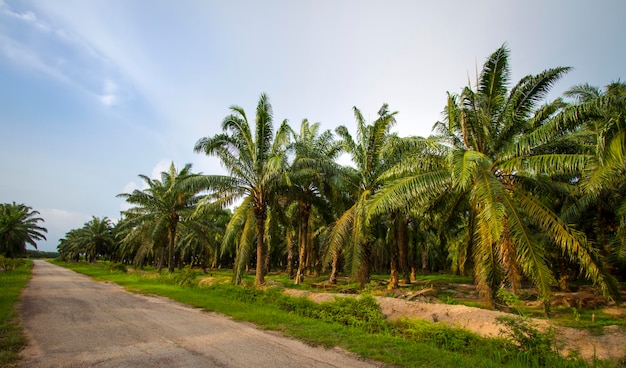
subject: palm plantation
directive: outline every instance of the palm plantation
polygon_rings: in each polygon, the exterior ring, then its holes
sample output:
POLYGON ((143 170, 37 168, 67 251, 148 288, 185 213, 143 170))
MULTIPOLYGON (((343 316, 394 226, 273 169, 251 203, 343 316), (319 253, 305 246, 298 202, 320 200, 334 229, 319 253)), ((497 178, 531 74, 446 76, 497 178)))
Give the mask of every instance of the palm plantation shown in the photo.
MULTIPOLYGON (((428 137, 401 137, 392 131, 398 115, 383 104, 374 120, 368 123, 359 109, 353 108, 356 124, 355 136, 344 125, 331 132, 305 119, 296 131, 285 121, 276 127, 268 95, 261 94, 252 121, 241 106, 231 106, 231 113, 222 120, 221 133, 199 139, 193 151, 218 158, 226 171, 224 175, 192 173, 189 164, 179 171, 173 166, 157 180, 141 175, 147 189, 121 194, 132 206, 114 228, 116 236, 109 258, 139 265, 149 263, 174 271, 175 266, 233 267, 233 283, 242 284, 246 271, 254 269, 256 285, 264 285, 267 270, 287 270, 294 283, 302 283, 305 275, 329 274, 329 284, 337 283, 340 274, 363 290, 373 272, 389 274, 389 290, 411 283, 419 272, 443 271, 471 275, 481 295, 489 306, 497 306, 500 290, 518 291, 523 283, 531 282, 547 309, 555 286, 565 287, 579 275, 591 281, 606 297, 620 300, 615 277, 626 264, 625 139, 624 119, 626 88, 620 81, 601 89, 586 85, 574 86, 562 98, 546 101, 552 86, 570 70, 566 67, 551 68, 512 83, 508 49, 502 46, 489 56, 474 81, 457 93, 448 93, 441 122, 435 124, 436 135, 428 137), (337 163, 343 153, 352 160, 347 166, 337 163)), ((91 248, 72 248, 72 244, 85 244, 80 231, 71 231, 58 247, 75 260, 86 254, 91 260, 105 255, 91 248)))
POLYGON ((569 68, 556 68, 522 78, 514 87, 508 89, 509 75, 508 50, 503 46, 492 54, 485 63, 474 88, 468 86, 458 95, 450 94, 445 111, 446 121, 437 125, 442 141, 449 149, 447 156, 447 167, 432 171, 415 168, 415 175, 398 179, 377 202, 378 212, 391 210, 408 201, 426 204, 435 200, 444 193, 454 198, 454 204, 444 210, 467 213, 468 246, 474 266, 474 276, 478 289, 489 303, 493 303, 498 288, 503 284, 518 288, 522 276, 529 278, 538 289, 543 300, 547 303, 555 280, 547 258, 549 250, 554 249, 578 264, 582 272, 607 295, 618 298, 615 281, 604 269, 602 260, 580 231, 568 226, 551 207, 580 171, 588 164, 589 156, 582 153, 566 151, 571 143, 569 132, 556 122, 563 120, 563 103, 558 100, 539 106, 551 87, 569 68))

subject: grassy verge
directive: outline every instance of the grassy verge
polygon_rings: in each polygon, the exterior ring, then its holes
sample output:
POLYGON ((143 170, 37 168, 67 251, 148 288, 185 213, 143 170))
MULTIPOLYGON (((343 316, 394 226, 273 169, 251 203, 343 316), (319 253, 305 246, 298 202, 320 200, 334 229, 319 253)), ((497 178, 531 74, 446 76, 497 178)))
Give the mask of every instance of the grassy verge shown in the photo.
POLYGON ((21 259, 14 260, 5 258, 0 255, 0 361, 0 367, 9 367, 17 364, 19 351, 26 345, 27 341, 23 333, 21 325, 19 321, 17 311, 15 307, 20 298, 20 294, 30 278, 30 271, 32 267, 32 261, 21 259))
MULTIPOLYGON (((589 367, 589 364, 579 359, 565 359, 552 350, 550 336, 542 334, 518 321, 509 321, 507 325, 511 330, 513 341, 483 338, 464 330, 449 327, 444 324, 404 320, 392 323, 385 320, 373 298, 365 296, 357 300, 340 298, 332 302, 316 304, 306 299, 289 297, 283 293, 280 287, 268 287, 264 290, 252 287, 233 286, 228 283, 230 274, 217 272, 198 287, 198 274, 189 269, 170 275, 158 275, 154 273, 124 272, 123 267, 112 267, 108 265, 60 264, 98 279, 115 282, 134 292, 164 296, 189 305, 231 316, 235 319, 254 323, 261 328, 273 330, 302 340, 310 344, 328 347, 337 346, 353 352, 365 358, 378 360, 394 366, 417 367, 589 367), (529 327, 532 334, 529 339, 523 334, 529 327)), ((617 367, 617 362, 594 362, 596 367, 617 367)))

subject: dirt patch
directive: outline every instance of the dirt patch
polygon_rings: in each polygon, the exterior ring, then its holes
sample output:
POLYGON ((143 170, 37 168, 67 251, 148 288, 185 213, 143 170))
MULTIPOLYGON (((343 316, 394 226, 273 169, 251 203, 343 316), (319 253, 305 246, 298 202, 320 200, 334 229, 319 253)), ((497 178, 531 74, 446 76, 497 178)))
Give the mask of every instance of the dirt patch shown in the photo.
MULTIPOLYGON (((381 308, 382 313, 390 320, 402 318, 413 319, 417 318, 435 322, 441 322, 451 326, 465 329, 486 337, 495 337, 499 335, 502 326, 496 322, 496 317, 511 315, 503 312, 470 307, 462 305, 454 305, 378 296, 375 297, 381 308)), ((564 355, 575 353, 588 360, 597 359, 618 359, 626 356, 626 331, 620 326, 609 326, 593 331, 555 326, 548 321, 540 319, 532 319, 532 323, 540 329, 554 328, 561 351, 564 355)), ((297 297, 306 297, 318 303, 331 301, 338 297, 357 297, 352 295, 313 292, 291 289, 285 289, 286 294, 297 297)), ((613 306, 605 309, 605 313, 610 313, 614 315, 625 315, 626 311, 623 307, 613 306)))

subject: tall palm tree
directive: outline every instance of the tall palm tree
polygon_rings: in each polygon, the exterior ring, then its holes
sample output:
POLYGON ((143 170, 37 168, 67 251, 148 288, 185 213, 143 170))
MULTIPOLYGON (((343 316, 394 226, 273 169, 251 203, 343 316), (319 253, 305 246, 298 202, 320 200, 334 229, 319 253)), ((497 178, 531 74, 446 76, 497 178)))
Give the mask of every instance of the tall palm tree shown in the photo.
POLYGON ((352 275, 356 278, 361 289, 369 282, 373 239, 367 219, 367 205, 370 198, 379 188, 380 184, 379 177, 395 159, 399 159, 400 155, 392 155, 394 136, 390 133, 390 129, 396 122, 395 118, 396 112, 390 112, 386 103, 378 112, 378 118, 371 124, 367 124, 360 111, 355 107, 353 108, 357 125, 357 138, 356 142, 344 125, 336 128, 343 150, 350 155, 355 166, 354 174, 349 191, 354 194, 355 200, 354 204, 348 209, 335 221, 328 235, 329 247, 333 253, 337 253, 340 249, 345 248, 352 275))
POLYGON ((149 229, 150 239, 153 243, 161 239, 163 233, 167 230, 168 270, 171 274, 174 270, 174 254, 177 230, 180 224, 184 225, 192 215, 196 205, 201 198, 199 194, 207 186, 205 178, 201 175, 190 172, 192 164, 186 164, 179 172, 175 167, 173 161, 168 171, 161 173, 161 179, 152 179, 144 175, 138 175, 148 187, 143 190, 135 190, 131 193, 120 193, 117 197, 125 198, 127 202, 135 206, 123 212, 127 218, 121 230, 129 227, 138 231, 149 229))
POLYGON ((243 201, 235 211, 225 233, 223 247, 228 246, 239 237, 239 248, 233 281, 238 282, 250 255, 251 236, 256 236, 256 269, 255 284, 260 285, 264 284, 265 271, 264 266, 266 247, 266 238, 265 229, 270 199, 284 179, 287 156, 286 148, 289 138, 289 129, 285 120, 274 135, 272 107, 267 96, 262 93, 256 108, 256 127, 251 127, 244 109, 238 106, 231 106, 232 113, 223 119, 222 126, 223 133, 200 139, 194 147, 194 152, 219 157, 224 168, 228 171, 228 175, 208 175, 209 189, 214 190, 214 198, 218 198, 217 203, 228 206, 243 198, 243 201))
POLYGON ((320 123, 310 124, 305 118, 301 124, 299 133, 293 132, 293 141, 292 145, 295 152, 295 158, 290 170, 289 187, 287 195, 293 205, 291 218, 296 222, 298 249, 298 266, 295 278, 295 284, 303 281, 305 267, 308 259, 310 263, 320 263, 320 251, 314 251, 313 247, 314 241, 313 236, 314 232, 312 215, 328 212, 330 208, 328 198, 333 197, 333 176, 337 175, 339 168, 335 161, 341 151, 330 130, 319 133, 320 123))
POLYGON ((27 244, 31 245, 37 250, 37 240, 46 240, 45 234, 48 230, 37 223, 44 222, 43 218, 38 217, 39 212, 24 204, 19 204, 13 203, 5 203, 0 205, 0 254, 4 254, 7 257, 11 258, 23 256, 25 252, 27 244))
POLYGON ((503 45, 486 60, 475 87, 467 86, 460 95, 449 94, 445 112, 446 122, 436 125, 449 147, 447 167, 424 171, 420 169, 414 170, 414 174, 399 178, 377 200, 375 213, 389 211, 406 203, 425 204, 447 192, 455 197, 450 211, 466 211, 468 217, 469 245, 474 265, 474 275, 480 294, 492 304, 502 281, 516 287, 524 274, 537 286, 546 306, 554 278, 546 259, 548 249, 552 247, 579 264, 582 271, 601 288, 605 294, 618 297, 615 281, 603 268, 601 259, 587 242, 584 234, 569 226, 550 208, 549 201, 568 182, 556 183, 558 176, 572 175, 588 162, 590 156, 558 150, 559 145, 566 146, 570 143, 568 130, 561 124, 563 103, 559 100, 539 106, 551 87, 569 68, 559 67, 524 77, 510 90, 509 50, 503 45))
POLYGON ((566 97, 575 98, 575 103, 570 107, 569 120, 580 125, 577 134, 583 148, 595 155, 592 163, 582 174, 578 184, 581 192, 577 199, 562 215, 567 221, 591 224, 587 228, 588 232, 598 245, 619 262, 626 263, 626 83, 617 81, 601 89, 587 84, 575 86, 565 92, 566 97))

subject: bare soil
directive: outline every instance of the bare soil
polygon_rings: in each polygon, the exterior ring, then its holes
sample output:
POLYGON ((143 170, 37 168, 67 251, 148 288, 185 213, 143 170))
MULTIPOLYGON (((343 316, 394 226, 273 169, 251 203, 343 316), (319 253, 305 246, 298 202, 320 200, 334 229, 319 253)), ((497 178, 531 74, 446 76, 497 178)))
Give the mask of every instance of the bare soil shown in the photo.
MULTIPOLYGON (((498 337, 503 326, 496 322, 496 316, 511 316, 512 314, 499 311, 470 307, 463 305, 451 305, 442 303, 437 299, 429 296, 427 292, 416 297, 422 301, 406 300, 407 294, 391 297, 379 296, 375 297, 387 319, 392 320, 402 318, 414 319, 418 318, 434 322, 441 322, 453 327, 457 327, 465 329, 486 337, 498 337)), ((602 359, 618 359, 626 356, 626 332, 622 326, 610 326, 595 330, 579 329, 556 326, 547 320, 534 318, 532 322, 538 329, 545 330, 551 327, 555 332, 560 350, 564 355, 576 354, 590 361, 595 358, 602 359)), ((350 297, 350 294, 323 293, 290 289, 284 291, 293 296, 304 296, 316 302, 332 301, 335 297, 350 297)), ((612 306, 605 308, 604 312, 608 314, 626 315, 626 308, 612 306)), ((562 293, 561 297, 573 298, 562 293)))

